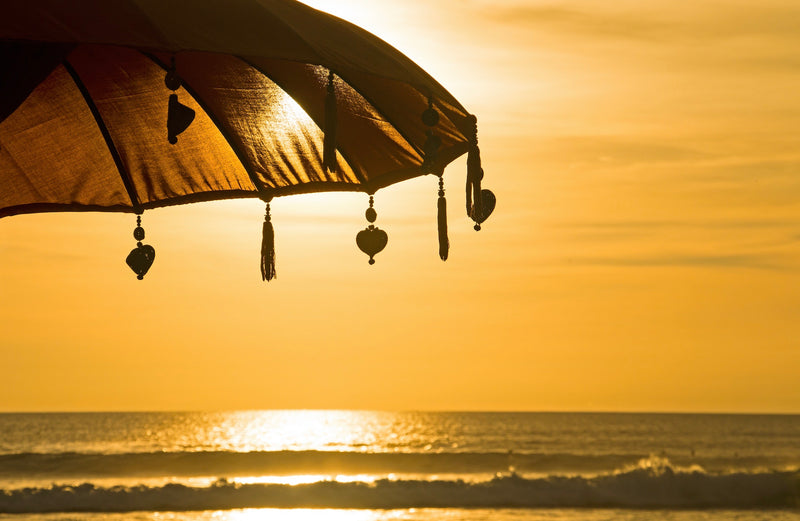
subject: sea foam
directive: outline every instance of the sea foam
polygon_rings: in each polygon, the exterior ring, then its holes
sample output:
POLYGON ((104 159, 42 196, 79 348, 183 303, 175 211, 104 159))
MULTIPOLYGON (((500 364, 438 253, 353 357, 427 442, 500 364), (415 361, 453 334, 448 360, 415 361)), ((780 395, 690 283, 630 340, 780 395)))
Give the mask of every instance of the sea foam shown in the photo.
POLYGON ((490 480, 479 482, 456 480, 398 480, 382 479, 371 483, 326 481, 300 485, 258 484, 240 484, 221 479, 206 487, 194 487, 173 483, 162 486, 118 486, 103 488, 89 482, 78 486, 54 485, 44 488, 28 488, 0 491, 0 513, 58 512, 122 512, 142 510, 173 511, 269 507, 354 508, 387 509, 418 507, 487 508, 519 507, 530 508, 558 507, 563 508, 728 508, 732 509, 769 508, 782 509, 800 507, 800 473, 793 471, 743 472, 713 474, 697 469, 679 469, 664 460, 655 465, 644 461, 636 467, 593 477, 573 476, 551 476, 540 478, 525 478, 513 473, 498 475, 490 480))

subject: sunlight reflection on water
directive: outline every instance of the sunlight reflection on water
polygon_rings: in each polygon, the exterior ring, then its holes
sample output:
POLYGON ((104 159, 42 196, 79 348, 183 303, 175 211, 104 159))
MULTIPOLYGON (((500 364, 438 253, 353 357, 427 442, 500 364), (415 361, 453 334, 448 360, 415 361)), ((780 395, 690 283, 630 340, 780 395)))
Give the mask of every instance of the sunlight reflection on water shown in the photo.
MULTIPOLYGON (((267 519, 271 521, 370 521, 411 520, 417 509, 409 509, 389 511, 335 509, 242 509, 239 510, 199 512, 188 514, 193 521, 261 521, 267 519)), ((187 519, 187 513, 154 513, 152 521, 183 521, 187 519)))
POLYGON ((273 411, 265 412, 245 411, 208 418, 210 422, 218 422, 213 427, 199 430, 198 434, 205 437, 202 445, 226 450, 247 451, 311 450, 325 451, 340 450, 376 450, 382 439, 388 439, 392 433, 394 417, 389 414, 349 411, 273 411))

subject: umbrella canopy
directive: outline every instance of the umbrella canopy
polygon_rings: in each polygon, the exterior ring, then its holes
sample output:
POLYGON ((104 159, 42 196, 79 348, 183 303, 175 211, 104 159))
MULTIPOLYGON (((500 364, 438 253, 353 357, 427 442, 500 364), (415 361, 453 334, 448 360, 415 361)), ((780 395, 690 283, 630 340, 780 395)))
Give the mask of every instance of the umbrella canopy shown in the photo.
MULTIPOLYGON (((481 206, 494 207, 493 195, 481 191, 476 119, 434 79, 401 53, 375 36, 343 20, 291 0, 32 0, 0 7, 0 216, 47 211, 120 211, 141 214, 145 209, 216 199, 259 197, 268 203, 273 197, 301 193, 344 190, 372 193, 385 186, 424 174, 441 175, 446 164, 468 151, 467 211, 478 224, 489 215, 481 206)), ((261 267, 266 279, 274 276, 272 230, 267 207, 261 267)), ((372 257, 386 242, 371 223, 357 244, 372 257)), ((135 236, 141 249, 144 232, 139 225, 135 236)), ((376 218, 370 198, 369 223, 376 218)))

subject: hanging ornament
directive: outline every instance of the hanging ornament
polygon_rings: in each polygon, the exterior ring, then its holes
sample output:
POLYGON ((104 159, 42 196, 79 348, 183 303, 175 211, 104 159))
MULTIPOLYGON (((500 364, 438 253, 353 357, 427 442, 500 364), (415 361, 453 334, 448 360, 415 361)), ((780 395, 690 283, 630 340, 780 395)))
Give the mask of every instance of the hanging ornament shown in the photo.
POLYGON ((337 110, 337 106, 334 81, 335 77, 333 72, 329 70, 325 106, 324 136, 323 141, 323 165, 326 171, 331 172, 336 172, 337 168, 336 151, 337 110))
POLYGON ((481 224, 488 219, 494 210, 496 205, 496 198, 493 192, 487 189, 481 189, 481 206, 480 215, 473 215, 472 219, 476 222, 474 229, 478 232, 481 228, 481 224))
POLYGON ((271 222, 270 207, 270 202, 267 200, 266 205, 265 218, 262 229, 261 265, 262 280, 269 281, 276 277, 275 260, 274 233, 274 229, 271 222))
POLYGON ((443 262, 447 260, 449 253, 449 243, 447 225, 447 214, 446 203, 443 179, 443 173, 438 176, 439 181, 438 200, 437 206, 438 212, 437 216, 438 226, 439 255, 443 262))
POLYGON ((167 119, 168 141, 173 145, 177 143, 177 135, 186 130, 195 118, 195 111, 179 102, 177 94, 174 92, 180 87, 182 82, 175 69, 175 59, 173 55, 170 68, 167 72, 165 78, 165 84, 167 88, 173 91, 169 98, 167 119))
POLYGON ((369 263, 371 265, 375 263, 374 256, 386 247, 388 240, 388 236, 386 232, 373 225, 377 217, 377 213, 373 207, 374 201, 374 197, 370 194, 369 207, 365 213, 365 217, 370 224, 363 230, 358 233, 356 237, 356 242, 360 250, 370 256, 369 263))
POLYGON ((139 280, 142 280, 145 274, 147 273, 154 261, 155 255, 155 251, 153 247, 149 245, 143 245, 141 241, 145 239, 145 232, 141 225, 141 214, 137 214, 137 226, 134 231, 133 235, 137 242, 137 246, 129 254, 126 259, 128 266, 136 273, 139 280))

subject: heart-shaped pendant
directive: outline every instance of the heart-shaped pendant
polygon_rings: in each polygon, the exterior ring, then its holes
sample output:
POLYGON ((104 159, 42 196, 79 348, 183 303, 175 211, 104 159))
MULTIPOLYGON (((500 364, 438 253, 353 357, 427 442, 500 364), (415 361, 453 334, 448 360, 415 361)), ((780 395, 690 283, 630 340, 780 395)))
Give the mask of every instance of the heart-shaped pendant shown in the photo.
POLYGON ((376 262, 373 258, 375 255, 384 249, 388 242, 388 236, 386 232, 370 224, 366 229, 361 231, 357 234, 356 241, 359 249, 370 256, 369 264, 373 264, 376 262))
POLYGON ((474 207, 472 219, 477 223, 475 227, 477 231, 481 228, 479 225, 488 219, 494 210, 496 205, 496 198, 492 191, 484 188, 481 192, 481 200, 482 206, 481 216, 474 215, 474 207))
POLYGON ((180 103, 176 94, 171 94, 169 98, 168 107, 167 125, 168 133, 168 141, 173 145, 177 143, 177 136, 189 127, 195 117, 195 111, 191 108, 180 103))
POLYGON ((140 242, 129 254, 126 259, 126 262, 131 269, 136 273, 139 280, 142 280, 144 276, 148 271, 154 261, 155 251, 153 247, 149 245, 142 245, 140 242))

